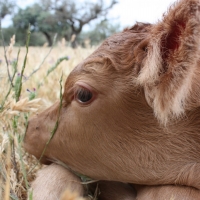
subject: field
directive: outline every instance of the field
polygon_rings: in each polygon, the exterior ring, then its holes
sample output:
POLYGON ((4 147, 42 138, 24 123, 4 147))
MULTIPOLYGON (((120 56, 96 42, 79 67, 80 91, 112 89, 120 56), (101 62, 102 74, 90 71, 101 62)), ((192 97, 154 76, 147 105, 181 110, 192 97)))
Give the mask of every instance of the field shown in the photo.
POLYGON ((92 52, 93 52, 95 48, 89 48, 85 49, 81 48, 73 49, 68 46, 64 41, 58 42, 56 46, 52 48, 48 47, 23 47, 19 48, 14 46, 15 42, 13 37, 11 41, 10 46, 6 47, 6 57, 4 48, 0 46, 0 199, 8 200, 11 199, 18 199, 22 200, 27 198, 30 194, 27 193, 30 186, 30 182, 34 179, 36 171, 41 167, 32 155, 31 156, 24 152, 22 145, 23 145, 23 139, 26 129, 28 118, 46 108, 59 99, 60 91, 60 85, 59 81, 63 72, 63 78, 62 85, 64 85, 65 80, 69 73, 75 66, 92 52))

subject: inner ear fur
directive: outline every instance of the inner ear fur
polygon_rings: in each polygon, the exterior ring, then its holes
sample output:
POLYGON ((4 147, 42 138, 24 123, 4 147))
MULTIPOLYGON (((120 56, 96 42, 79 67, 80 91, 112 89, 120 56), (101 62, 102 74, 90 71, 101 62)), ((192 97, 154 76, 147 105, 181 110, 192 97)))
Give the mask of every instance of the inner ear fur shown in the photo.
POLYGON ((198 69, 200 41, 200 0, 181 0, 171 6, 167 13, 163 16, 163 20, 151 27, 149 37, 148 53, 143 66, 137 79, 138 83, 144 87, 146 99, 149 104, 153 108, 155 115, 161 123, 166 125, 171 120, 177 118, 184 114, 186 110, 192 106, 192 102, 194 102, 194 97, 192 101, 193 88, 194 82, 198 69))

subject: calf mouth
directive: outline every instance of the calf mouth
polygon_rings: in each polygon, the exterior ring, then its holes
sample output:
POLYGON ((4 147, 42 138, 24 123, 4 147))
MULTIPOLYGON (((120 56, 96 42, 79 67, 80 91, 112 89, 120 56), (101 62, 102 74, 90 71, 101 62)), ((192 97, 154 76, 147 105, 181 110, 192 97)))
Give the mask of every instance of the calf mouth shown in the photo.
POLYGON ((27 142, 26 133, 23 141, 23 145, 22 146, 25 151, 25 152, 29 153, 29 154, 34 156, 38 161, 39 162, 42 164, 48 165, 52 164, 52 161, 48 156, 44 155, 45 151, 45 147, 42 153, 37 152, 37 148, 36 145, 34 149, 32 144, 29 144, 28 140, 27 142))
POLYGON ((32 155, 42 164, 48 165, 52 164, 52 162, 48 155, 46 155, 47 148, 51 139, 52 139, 50 134, 49 133, 49 138, 44 138, 43 139, 42 134, 45 134, 46 130, 44 128, 44 131, 41 130, 38 125, 38 120, 37 122, 36 118, 33 118, 29 120, 26 130, 23 140, 23 145, 22 145, 25 151, 32 155))
POLYGON ((45 156, 43 156, 38 159, 41 164, 48 165, 52 164, 53 162, 51 159, 45 156))
POLYGON ((23 143, 23 147, 25 151, 31 155, 33 155, 38 161, 39 162, 42 164, 47 165, 49 165, 53 163, 53 161, 48 157, 44 155, 40 155, 38 156, 32 153, 34 152, 30 151, 28 150, 30 150, 28 145, 25 143, 23 143))

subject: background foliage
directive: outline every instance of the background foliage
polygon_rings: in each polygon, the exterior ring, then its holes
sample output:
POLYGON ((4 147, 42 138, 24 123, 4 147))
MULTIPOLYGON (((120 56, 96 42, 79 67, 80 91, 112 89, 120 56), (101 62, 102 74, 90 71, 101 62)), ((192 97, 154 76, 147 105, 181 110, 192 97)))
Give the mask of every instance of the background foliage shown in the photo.
POLYGON ((5 36, 4 40, 8 44, 10 39, 14 33, 16 36, 16 40, 18 45, 23 45, 25 41, 26 35, 26 31, 30 23, 30 28, 32 35, 30 42, 30 46, 41 46, 45 43, 52 47, 53 41, 53 37, 57 34, 57 39, 65 38, 66 41, 71 41, 71 46, 76 47, 79 45, 85 46, 84 41, 86 41, 91 45, 95 45, 99 43, 106 38, 112 34, 120 31, 120 26, 116 23, 116 19, 108 19, 108 14, 109 12, 117 2, 114 0, 105 1, 101 0, 97 0, 95 3, 91 3, 91 1, 67 0, 39 0, 35 3, 25 8, 18 8, 14 0, 0 0, 0 9, 2 21, 7 15, 11 15, 12 24, 8 27, 2 29, 5 36), (85 26, 90 24, 92 26, 86 30, 88 31, 83 31, 85 26))

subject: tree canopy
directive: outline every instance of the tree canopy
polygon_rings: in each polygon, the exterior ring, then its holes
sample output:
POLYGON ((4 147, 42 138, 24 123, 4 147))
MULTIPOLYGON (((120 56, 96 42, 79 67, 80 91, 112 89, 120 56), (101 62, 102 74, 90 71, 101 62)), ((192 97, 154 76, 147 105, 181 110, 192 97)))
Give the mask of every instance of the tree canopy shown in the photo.
MULTIPOLYGON (((17 39, 22 38, 28 28, 30 23, 31 33, 37 33, 45 38, 50 47, 53 43, 53 38, 56 33, 60 38, 64 38, 68 41, 75 35, 76 40, 73 40, 72 46, 75 47, 77 42, 79 38, 81 38, 85 35, 94 37, 94 34, 98 34, 98 40, 103 39, 109 35, 115 28, 116 32, 120 26, 109 26, 109 21, 107 20, 107 16, 109 12, 117 2, 113 0, 108 1, 98 0, 95 2, 82 1, 81 3, 77 1, 67 0, 38 0, 38 3, 36 3, 23 9, 19 8, 17 12, 13 16, 12 20, 14 25, 10 27, 5 31, 11 32, 11 28, 15 30, 17 39), (99 19, 98 27, 102 31, 98 32, 94 30, 88 32, 88 34, 82 33, 83 27, 96 19, 99 19), (106 34, 106 28, 108 34, 106 34), (79 35, 82 34, 82 36, 79 35)), ((11 0, 4 0, 6 6, 10 5, 11 0)), ((6 13, 10 13, 9 9, 6 13)))
POLYGON ((36 4, 33 5, 24 9, 19 9, 18 13, 13 17, 13 24, 16 29, 23 32, 27 30, 30 24, 31 33, 32 32, 41 32, 46 38, 50 47, 52 44, 52 35, 56 33, 61 35, 62 37, 62 33, 66 31, 67 28, 68 30, 68 24, 64 23, 60 23, 57 17, 53 14, 47 10, 46 11, 43 7, 36 3, 36 4))

